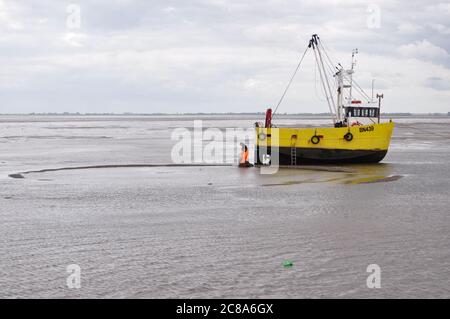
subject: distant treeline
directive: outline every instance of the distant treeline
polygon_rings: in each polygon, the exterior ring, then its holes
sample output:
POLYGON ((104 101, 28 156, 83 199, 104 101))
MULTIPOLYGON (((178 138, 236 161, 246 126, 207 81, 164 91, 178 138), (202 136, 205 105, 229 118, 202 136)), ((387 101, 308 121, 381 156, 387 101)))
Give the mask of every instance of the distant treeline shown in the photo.
MULTIPOLYGON (((122 116, 126 115, 131 116, 162 116, 185 115, 264 115, 264 112, 233 112, 211 113, 206 113, 202 112, 196 113, 188 113, 190 112, 182 113, 135 113, 131 112, 117 113, 95 113, 65 112, 59 113, 55 112, 39 113, 32 112, 34 113, 20 113, 14 114, 10 113, 6 114, 0 114, 1 115, 19 115, 42 116, 122 116)), ((413 113, 395 112, 393 113, 381 113, 382 116, 450 116, 450 112, 446 113, 413 113)), ((278 115, 282 115, 311 116, 330 116, 330 113, 277 113, 278 115)))

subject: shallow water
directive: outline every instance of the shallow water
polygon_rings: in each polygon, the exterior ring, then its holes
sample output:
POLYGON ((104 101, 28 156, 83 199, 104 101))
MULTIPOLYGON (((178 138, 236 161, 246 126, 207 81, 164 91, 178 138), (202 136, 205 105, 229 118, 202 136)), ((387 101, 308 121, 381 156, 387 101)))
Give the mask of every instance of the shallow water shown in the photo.
MULTIPOLYGON (((171 164, 171 132, 178 127, 192 128, 194 116, 159 117, 155 116, 54 117, 2 116, 0 120, 0 291, 1 298, 50 297, 128 297, 151 298, 204 297, 311 298, 330 297, 350 298, 450 297, 450 221, 449 217, 450 139, 450 118, 399 118, 387 158, 379 165, 355 165, 325 169, 314 167, 298 169, 282 169, 275 175, 261 175, 258 168, 240 169, 233 166, 213 167, 129 167, 134 164, 171 164), (68 289, 66 266, 77 263, 82 270, 81 289, 68 289), (368 264, 378 264, 381 268, 381 289, 369 289, 366 285, 368 264), (96 166, 92 168, 25 173, 22 178, 12 178, 7 175, 46 169, 74 168, 96 166), (287 259, 293 261, 293 268, 284 268, 282 264, 287 259)), ((204 128, 250 127, 258 118, 251 116, 202 116, 204 128)), ((285 125, 308 125, 328 123, 324 118, 280 117, 279 123, 285 125)), ((235 150, 235 144, 229 143, 225 148, 235 150)))

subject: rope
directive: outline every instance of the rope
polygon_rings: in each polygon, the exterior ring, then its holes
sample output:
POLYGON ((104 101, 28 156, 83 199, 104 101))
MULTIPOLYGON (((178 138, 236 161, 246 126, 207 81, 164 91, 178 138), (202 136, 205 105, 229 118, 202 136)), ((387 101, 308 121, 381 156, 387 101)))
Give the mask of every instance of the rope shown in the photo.
POLYGON ((319 43, 322 48, 322 52, 324 52, 326 58, 325 62, 329 68, 331 77, 335 77, 334 76, 336 73, 336 69, 325 48, 321 39, 320 43, 319 43))
MULTIPOLYGON (((371 101, 371 97, 368 96, 368 95, 355 80, 356 79, 352 79, 352 84, 354 84, 356 89, 362 96, 362 97, 367 99, 370 101, 371 101)), ((324 53, 331 65, 333 65, 332 61, 329 56, 325 47, 322 41, 320 41, 320 44, 322 48, 324 53)), ((334 72, 333 70, 332 72, 334 72)))
MULTIPOLYGON (((371 101, 371 99, 360 86, 355 80, 356 79, 352 79, 352 86, 355 90, 356 91, 360 94, 361 94, 362 98, 364 98, 370 101, 371 101)), ((346 79, 348 83, 350 83, 350 79, 348 75, 344 74, 344 78, 346 79)))
POLYGON ((274 111, 272 114, 272 120, 278 108, 282 102, 284 98, 292 83, 292 82, 296 75, 305 56, 309 47, 307 46, 296 68, 287 85, 279 101, 278 102, 274 111))
POLYGON ((353 79, 353 82, 358 89, 359 87, 360 92, 363 94, 363 98, 364 97, 370 101, 371 101, 371 96, 370 98, 366 92, 365 94, 365 92, 357 82, 353 79))
MULTIPOLYGON (((327 52, 328 51, 325 47, 322 40, 320 40, 320 44, 324 53, 328 60, 331 66, 334 67, 334 65, 333 61, 330 57, 327 52)), ((333 73, 335 72, 333 67, 333 73)))
POLYGON ((315 64, 315 69, 314 67, 315 73, 315 82, 314 80, 315 88, 315 94, 317 99, 322 102, 325 102, 326 100, 321 99, 318 94, 317 89, 317 71, 318 67, 316 62, 315 64))

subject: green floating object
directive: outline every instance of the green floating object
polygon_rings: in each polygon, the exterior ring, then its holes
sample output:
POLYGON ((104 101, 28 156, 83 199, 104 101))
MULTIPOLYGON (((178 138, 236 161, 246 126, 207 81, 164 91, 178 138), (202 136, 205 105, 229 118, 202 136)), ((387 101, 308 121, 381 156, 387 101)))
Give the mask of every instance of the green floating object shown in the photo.
POLYGON ((289 260, 285 260, 283 263, 283 267, 288 268, 292 267, 293 266, 293 262, 289 260))

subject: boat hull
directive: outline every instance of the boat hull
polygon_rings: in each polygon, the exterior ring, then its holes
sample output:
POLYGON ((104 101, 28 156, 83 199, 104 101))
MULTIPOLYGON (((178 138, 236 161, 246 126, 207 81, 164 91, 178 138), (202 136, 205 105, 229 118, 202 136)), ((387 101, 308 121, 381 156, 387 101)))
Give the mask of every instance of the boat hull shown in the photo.
MULTIPOLYGON (((298 148, 295 151, 295 161, 292 157, 292 148, 281 147, 283 148, 268 148, 266 152, 270 155, 274 152, 279 152, 279 165, 306 165, 329 164, 341 164, 364 163, 377 163, 384 159, 387 153, 387 150, 355 150, 333 149, 298 148)), ((256 152, 260 152, 258 146, 256 152)))
POLYGON ((330 164, 365 163, 376 163, 381 161, 387 154, 394 125, 391 121, 387 123, 366 125, 361 126, 334 128, 256 128, 256 136, 255 159, 257 164, 268 164, 267 158, 270 158, 270 164, 278 163, 280 165, 330 164))

